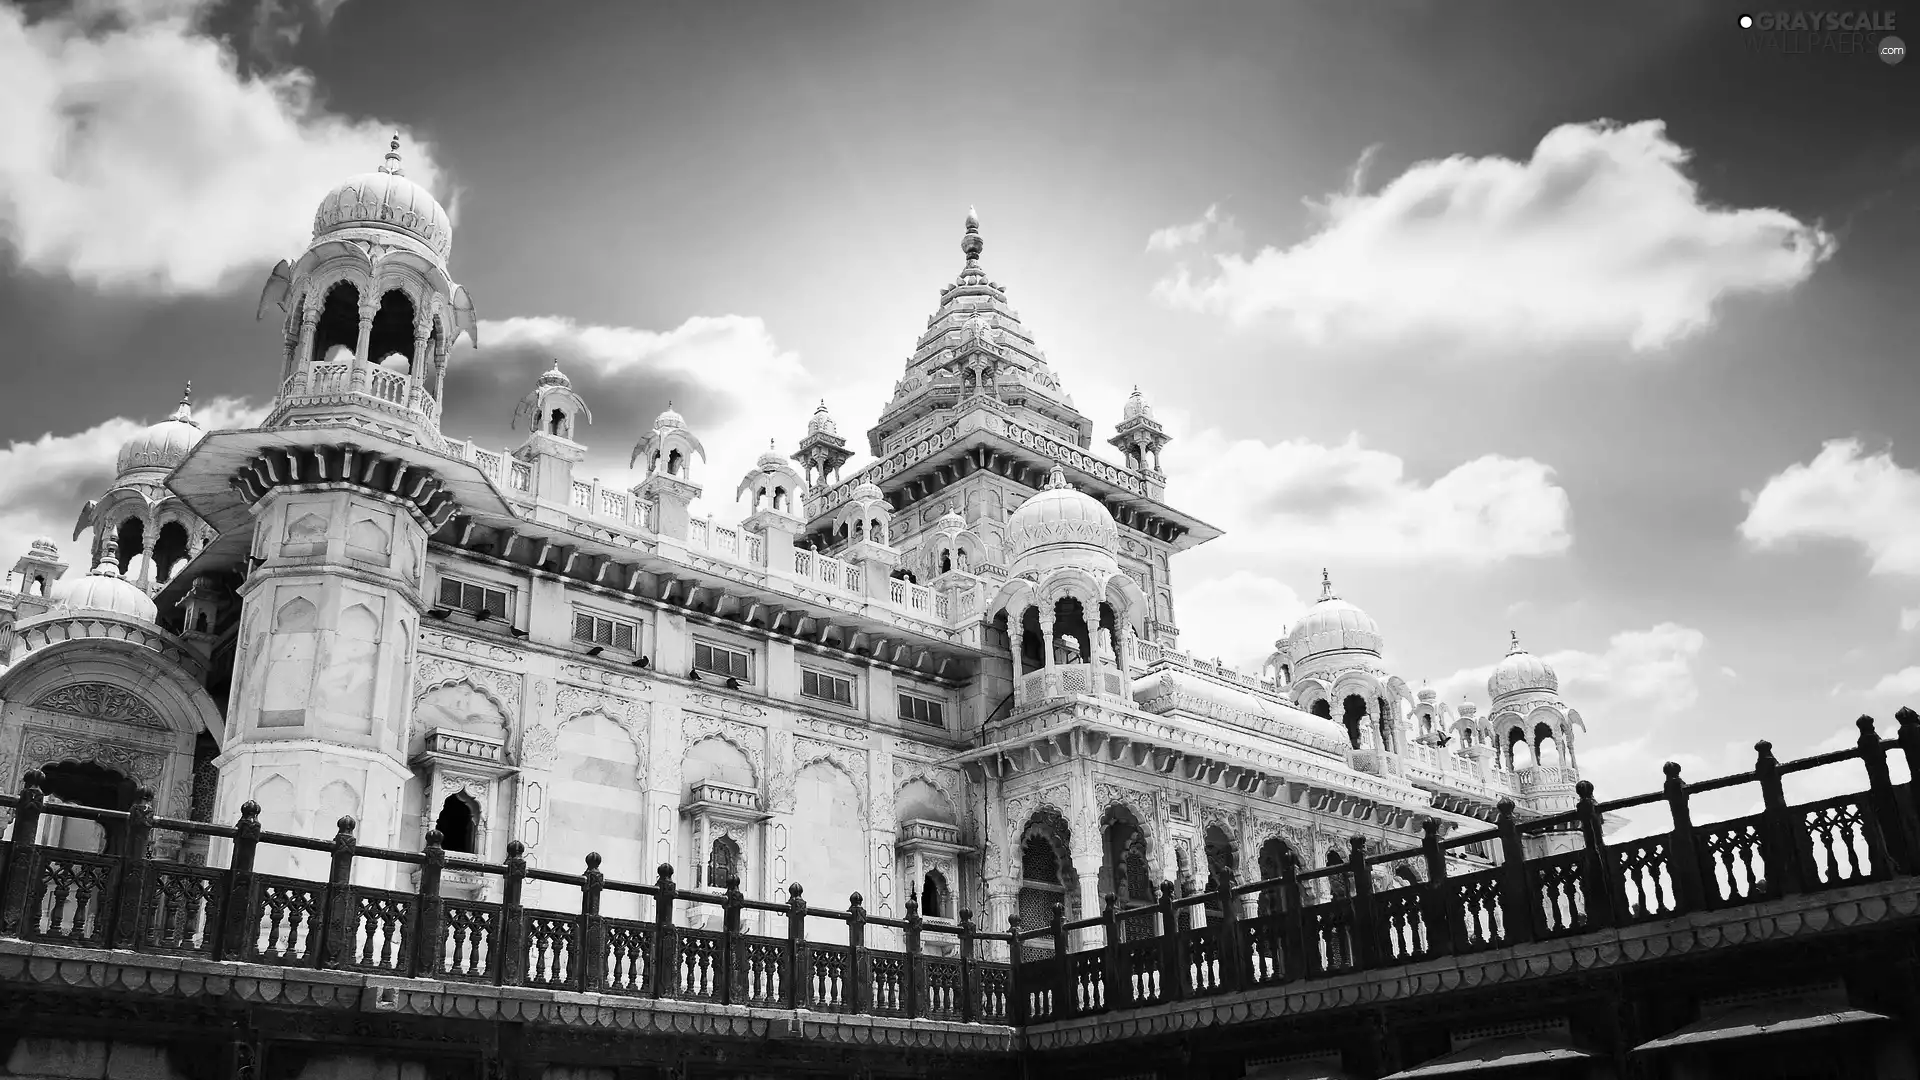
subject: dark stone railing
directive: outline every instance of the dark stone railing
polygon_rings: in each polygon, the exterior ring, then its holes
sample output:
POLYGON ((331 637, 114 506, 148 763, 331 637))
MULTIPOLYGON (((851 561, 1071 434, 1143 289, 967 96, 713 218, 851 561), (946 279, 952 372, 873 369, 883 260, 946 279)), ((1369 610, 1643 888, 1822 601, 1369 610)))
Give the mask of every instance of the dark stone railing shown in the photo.
POLYGON ((1120 909, 1111 894, 1097 917, 1068 922, 1058 904, 1050 926, 1022 930, 1015 921, 1012 1023, 1023 1026, 1127 1010, 1477 952, 1920 873, 1920 825, 1909 784, 1893 785, 1887 755, 1895 747, 1904 755, 1910 778, 1920 777, 1920 715, 1901 709, 1899 739, 1884 743, 1864 716, 1855 747, 1784 764, 1760 741, 1754 771, 1695 784, 1683 782, 1678 764, 1666 763, 1663 791, 1609 802, 1595 801, 1591 783, 1579 782, 1574 811, 1518 823, 1511 800, 1501 802, 1496 828, 1442 839, 1438 822, 1428 820, 1421 848, 1368 855, 1363 838, 1353 837, 1346 861, 1306 872, 1289 858, 1282 877, 1176 899, 1171 883, 1162 883, 1155 906, 1120 909), (1858 792, 1790 806, 1782 777, 1850 759, 1862 762, 1868 784, 1858 792), (1690 796, 1757 783, 1762 812, 1709 825, 1692 823, 1690 796), (1664 802, 1672 814, 1672 830, 1615 845, 1606 841, 1602 826, 1606 812, 1664 802), (1450 877, 1447 852, 1487 841, 1499 845, 1499 866, 1450 877), (1420 881, 1376 892, 1373 867, 1410 862, 1422 869, 1420 881), (1577 848, 1527 859, 1527 837, 1554 833, 1577 848), (1101 930, 1103 945, 1075 952, 1068 947, 1075 930, 1101 930), (1307 903, 1313 882, 1325 882, 1334 899, 1307 903))
POLYGON ((652 886, 607 881, 598 854, 588 854, 581 875, 528 868, 521 842, 510 842, 503 865, 448 854, 438 831, 428 832, 426 850, 416 853, 360 846, 352 817, 343 817, 331 842, 262 831, 259 805, 248 801, 234 827, 154 818, 151 792, 142 790, 129 813, 46 802, 40 772, 29 772, 20 796, 0 798, 15 816, 0 868, 0 936, 77 946, 394 976, 823 1012, 1005 1024, 1010 1006, 1008 966, 977 957, 980 941, 1010 942, 1009 935, 978 932, 966 910, 956 924, 923 919, 911 898, 903 920, 867 915, 856 892, 846 912, 809 907, 796 883, 784 904, 745 899, 733 878, 724 894, 681 890, 664 864, 652 886), (225 869, 151 858, 155 831, 229 840, 232 848, 225 869), (109 854, 92 854, 34 842, 45 815, 92 820, 107 829, 109 854), (257 872, 262 846, 325 853, 331 862, 325 882, 257 872), (522 904, 528 880, 577 888, 578 910, 542 910, 522 904), (370 862, 417 869, 417 891, 405 892, 362 885, 370 862), (487 902, 442 895, 442 877, 448 869, 492 881, 487 902), (623 919, 600 913, 607 893, 651 897, 651 919, 623 919), (767 912, 785 918, 785 936, 759 936, 742 930, 746 912, 767 912), (676 906, 717 909, 719 930, 676 924, 676 906), (844 945, 808 939, 809 919, 844 924, 844 945), (865 938, 874 926, 900 931, 904 950, 870 947, 865 938), (952 955, 931 955, 922 948, 928 938, 950 938, 952 955))
POLYGON ((1920 775, 1920 715, 1901 709, 1899 739, 1883 743, 1863 716, 1856 747, 1781 765, 1762 741, 1754 771, 1690 785, 1669 762, 1663 791, 1603 804, 1583 781, 1574 811, 1521 824, 1504 802, 1495 829, 1443 839, 1431 820, 1420 849, 1370 854, 1356 837, 1346 862, 1308 872, 1289 862, 1282 877, 1178 899, 1162 884, 1157 905, 1120 910, 1110 895, 1100 916, 1068 923, 1057 905, 1049 927, 982 933, 965 910, 956 925, 923 919, 910 899, 905 920, 868 916, 857 893, 845 912, 808 907, 797 883, 784 904, 746 899, 733 879, 723 894, 678 889, 666 864, 651 885, 607 881, 592 853, 580 875, 529 868, 516 841, 500 865, 447 853, 435 831, 421 853, 359 846, 349 817, 330 841, 264 832, 251 801, 233 827, 155 818, 149 791, 127 813, 46 802, 40 773, 28 772, 21 795, 0 797, 14 815, 12 838, 0 850, 0 936, 84 947, 471 983, 913 1019, 1029 1025, 1233 993, 1503 947, 1920 873, 1920 826, 1909 785, 1891 782, 1889 749, 1903 753, 1911 777, 1920 775), (1850 759, 1865 766, 1866 789, 1790 806, 1782 777, 1850 759), (1606 812, 1663 802, 1673 815, 1671 831, 1612 845, 1601 829, 1606 812), (1691 796, 1757 783, 1762 811, 1742 818, 1694 825, 1691 796), (92 820, 107 830, 107 855, 37 844, 46 815, 92 820), (155 832, 229 842, 225 868, 152 858, 155 832), (325 882, 256 871, 261 846, 326 855, 325 882), (1498 844, 1500 865, 1452 877, 1447 852, 1488 841, 1498 844), (578 889, 576 910, 525 907, 528 880, 578 889), (1373 867, 1405 861, 1421 866, 1423 880, 1376 892, 1373 867), (651 919, 602 915, 607 893, 651 898, 651 919), (488 882, 489 901, 442 895, 445 871, 488 882), (1526 859, 1528 835, 1556 834, 1577 848, 1526 859), (783 937, 743 930, 747 911, 785 920, 783 937), (718 909, 718 930, 675 921, 680 909, 718 909), (809 939, 810 919, 842 924, 845 944, 809 939), (411 893, 356 883, 405 874, 418 884, 411 893), (899 931, 903 949, 869 946, 870 927, 899 931), (1102 944, 1072 952, 1070 934, 1098 928, 1102 944), (979 958, 981 941, 1004 944, 1009 964, 979 958), (929 937, 952 939, 953 955, 934 955, 923 947, 929 937), (1333 900, 1306 902, 1321 881, 1333 900))

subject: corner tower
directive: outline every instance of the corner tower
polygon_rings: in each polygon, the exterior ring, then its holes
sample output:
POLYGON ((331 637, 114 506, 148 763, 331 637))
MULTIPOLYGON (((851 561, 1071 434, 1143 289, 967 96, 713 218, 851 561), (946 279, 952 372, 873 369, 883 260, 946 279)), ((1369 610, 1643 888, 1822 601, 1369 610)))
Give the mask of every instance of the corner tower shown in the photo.
MULTIPOLYGON (((279 388, 271 411, 258 429, 211 432, 199 440, 167 484, 222 535, 221 547, 245 551, 233 675, 215 818, 226 821, 249 799, 261 804, 266 828, 306 835, 328 835, 340 817, 353 816, 361 844, 393 845, 402 837, 412 656, 424 606, 421 590, 428 538, 456 509, 450 485, 464 481, 468 467, 446 456, 439 430, 440 396, 452 342, 474 329, 472 304, 447 273, 452 237, 449 218, 433 197, 402 174, 397 136, 381 168, 337 184, 317 209, 311 245, 296 261, 275 266, 260 303, 285 309, 279 388)), ((301 853, 266 871, 324 875, 326 855, 301 853)), ((481 486, 465 497, 485 499, 491 490, 481 486)))
MULTIPOLYGON (((1009 532, 1012 513, 1047 485, 1055 470, 1114 522, 1117 568, 1142 588, 1142 638, 1167 647, 1177 644, 1168 556, 1218 536, 1221 531, 1166 504, 1155 454, 1167 439, 1150 417, 1131 416, 1116 442, 1128 459, 1120 464, 1092 453, 1093 424, 1078 408, 1008 298, 1007 288, 989 277, 981 261, 985 245, 978 215, 969 211, 959 243, 964 265, 952 283, 945 285, 886 408, 868 434, 869 448, 878 461, 808 496, 808 540, 819 549, 838 552, 853 544, 839 535, 842 509, 870 484, 879 489, 892 513, 889 541, 901 554, 899 574, 917 578, 936 565, 956 534, 970 533, 980 549, 967 570, 941 569, 943 591, 967 591, 967 576, 986 601, 1006 578, 1015 551, 1009 532)), ((810 428, 809 472, 830 474, 840 461, 810 428)))

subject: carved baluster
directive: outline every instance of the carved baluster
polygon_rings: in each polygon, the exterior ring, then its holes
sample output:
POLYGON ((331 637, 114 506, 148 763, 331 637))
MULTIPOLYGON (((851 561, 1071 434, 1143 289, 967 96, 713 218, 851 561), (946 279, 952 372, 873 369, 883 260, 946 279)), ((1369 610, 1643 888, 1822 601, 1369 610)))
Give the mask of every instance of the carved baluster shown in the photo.
POLYGON ((975 962, 975 929, 972 909, 961 909, 959 913, 959 927, 958 931, 960 956, 959 965, 960 1020, 964 1023, 973 1023, 977 1021, 979 992, 975 962))
POLYGON ((1532 941, 1537 937, 1536 927, 1541 917, 1540 903, 1531 882, 1531 876, 1526 863, 1524 845, 1514 814, 1515 805, 1511 799, 1503 799, 1498 802, 1496 825, 1498 829, 1502 852, 1502 924, 1508 944, 1532 941))
POLYGON ((1122 940, 1121 925, 1117 912, 1117 896, 1110 891, 1103 899, 1102 924, 1105 943, 1103 954, 1103 999, 1106 1010, 1122 1008, 1129 1004, 1129 979, 1125 967, 1125 944, 1122 940))
POLYGON ((1180 932, 1176 910, 1173 905, 1174 884, 1164 879, 1159 889, 1158 908, 1160 981, 1164 1000, 1183 1000, 1187 995, 1187 960, 1184 940, 1180 932))
POLYGON ((843 1004, 847 1011, 858 1014, 869 1010, 872 1001, 870 957, 864 943, 864 931, 866 919, 862 893, 854 892, 849 896, 848 917, 848 961, 843 977, 843 1004))
POLYGON ((120 860, 118 884, 109 898, 103 898, 102 909, 110 899, 112 915, 106 923, 108 948, 137 950, 141 944, 141 932, 149 908, 148 891, 153 875, 148 851, 155 812, 153 791, 142 786, 138 790, 124 826, 123 853, 120 860))
POLYGON ((255 939, 256 919, 254 863, 262 827, 259 818, 261 807, 249 799, 241 808, 228 869, 221 924, 214 954, 216 960, 250 960, 255 939))
POLYGON ((1074 971, 1073 958, 1069 952, 1067 931, 1064 926, 1065 906, 1056 902, 1052 907, 1050 930, 1056 967, 1054 992, 1055 996, 1052 1018, 1059 1019, 1075 1015, 1078 1001, 1077 982, 1074 971))
POLYGON ((1022 983, 1022 960, 1021 917, 1016 913, 1008 916, 1009 951, 1008 964, 1009 1021, 1017 1026, 1025 1024, 1030 1012, 1022 983))
POLYGON ((672 863, 658 864, 655 887, 654 940, 654 954, 651 961, 651 995, 657 998, 678 996, 678 973, 677 929, 674 924, 674 907, 677 891, 672 863))
POLYGON ((1422 824, 1422 844, 1426 881, 1422 891, 1422 922, 1426 931, 1427 956, 1450 956, 1459 937, 1460 912, 1457 905, 1450 902, 1447 865, 1440 843, 1440 821, 1428 817, 1422 824))
POLYGON ((17 938, 35 914, 41 852, 36 840, 45 797, 43 790, 44 776, 39 770, 29 770, 24 776, 19 805, 16 809, 8 856, 5 865, 4 895, 0 897, 0 934, 17 938))
POLYGON ((916 890, 910 890, 905 904, 906 924, 904 941, 905 959, 904 983, 901 1002, 905 1017, 914 1018, 921 1015, 922 1005, 920 999, 924 985, 924 959, 922 953, 923 920, 916 890))
MULTIPOLYGON (((1663 787, 1673 824, 1667 843, 1667 867, 1674 889, 1677 914, 1704 910, 1708 905, 1705 878, 1694 825, 1691 819, 1689 795, 1678 762, 1665 762, 1663 769, 1666 778, 1663 787)), ((1658 866, 1649 869, 1650 887, 1658 891, 1658 866)), ((1650 913, 1654 905, 1647 904, 1650 913)))
POLYGON ((524 856, 524 843, 513 839, 506 847, 505 872, 503 876, 501 918, 499 930, 498 977, 501 985, 519 986, 525 982, 527 971, 528 938, 523 896, 527 868, 524 856))
MULTIPOLYGON (((1920 791, 1920 714, 1909 708, 1903 707, 1896 712, 1900 745, 1908 767, 1909 782, 1906 786, 1906 796, 1902 801, 1903 819, 1914 857, 1920 864, 1920 800, 1915 797, 1920 791)), ((1916 866, 1916 872, 1920 872, 1920 866, 1916 866)))
POLYGON ((1860 733, 1857 745, 1869 779, 1869 787, 1865 801, 1872 812, 1872 827, 1864 830, 1870 858, 1876 871, 1889 870, 1895 875, 1912 874, 1915 868, 1913 840, 1908 833, 1904 816, 1890 774, 1885 745, 1877 734, 1872 717, 1862 716, 1855 722, 1860 733))
POLYGON ((415 914, 414 931, 407 936, 411 954, 410 968, 404 968, 415 978, 437 978, 442 968, 445 932, 444 901, 442 895, 442 878, 446 857, 443 834, 436 828, 426 833, 421 873, 414 906, 415 914))
POLYGON ((1246 965, 1247 952, 1241 920, 1240 901, 1234 894, 1235 870, 1230 866, 1223 866, 1216 875, 1220 904, 1220 918, 1212 927, 1216 954, 1218 962, 1220 987, 1223 992, 1232 993, 1245 988, 1248 984, 1246 965))
POLYGON ((803 897, 805 891, 799 882, 789 884, 789 898, 787 906, 788 929, 787 954, 787 977, 788 1007, 797 1009, 806 1007, 810 1000, 810 954, 805 941, 806 904, 803 897))
POLYGON ((1772 896, 1796 895, 1805 891, 1811 859, 1810 839, 1804 820, 1790 809, 1785 798, 1779 766, 1768 740, 1756 742, 1756 771, 1762 790, 1764 806, 1762 836, 1766 878, 1772 896))
POLYGON ((747 1003, 752 1000, 747 968, 748 950, 742 939, 742 921, 744 897, 739 887, 740 881, 738 875, 730 875, 725 882, 726 889, 723 907, 722 955, 720 959, 720 970, 726 973, 721 990, 722 1004, 747 1003))
POLYGON ((587 993, 604 987, 606 947, 606 929, 601 907, 605 876, 601 870, 602 856, 596 852, 589 852, 585 857, 584 879, 581 895, 581 921, 576 955, 571 958, 579 988, 587 993))
POLYGON ((1605 842, 1603 828, 1603 816, 1593 796, 1593 784, 1582 779, 1575 786, 1578 798, 1577 813, 1585 842, 1586 860, 1583 889, 1588 927, 1612 927, 1620 924, 1622 914, 1626 909, 1623 880, 1616 870, 1613 857, 1605 842))
POLYGON ((329 878, 325 889, 320 948, 313 950, 318 968, 339 968, 352 958, 352 950, 356 946, 359 926, 352 883, 353 866, 357 844, 354 832, 357 824, 352 816, 341 816, 337 822, 337 832, 332 844, 329 878))
POLYGON ((1283 958, 1282 978, 1289 981, 1306 977, 1312 970, 1312 952, 1308 942, 1302 890, 1298 877, 1300 866, 1298 856, 1290 849, 1282 853, 1283 875, 1281 890, 1280 938, 1283 958))
POLYGON ((1374 900, 1372 877, 1367 863, 1364 837, 1352 836, 1349 840, 1348 871, 1352 881, 1349 893, 1351 937, 1356 968, 1364 969, 1379 966, 1389 932, 1385 920, 1379 917, 1374 900))

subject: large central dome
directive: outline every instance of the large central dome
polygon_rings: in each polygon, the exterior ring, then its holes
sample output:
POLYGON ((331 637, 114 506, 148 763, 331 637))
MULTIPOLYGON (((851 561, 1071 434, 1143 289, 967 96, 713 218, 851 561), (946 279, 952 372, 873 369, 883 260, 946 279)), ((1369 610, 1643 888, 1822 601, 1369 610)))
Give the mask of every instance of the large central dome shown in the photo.
POLYGON ((116 473, 120 477, 136 470, 153 469, 169 472, 184 461, 206 432, 191 416, 191 383, 188 388, 179 405, 168 418, 141 431, 122 445, 117 456, 116 473))
POLYGON ((443 263, 450 257, 452 227, 449 215, 427 190, 404 176, 400 167, 399 140, 395 135, 383 165, 378 170, 348 178, 340 183, 322 200, 314 218, 313 239, 344 231, 372 229, 398 233, 420 242, 443 263))
POLYGON ((1382 637, 1374 620, 1360 608, 1334 594, 1329 576, 1323 569, 1323 595, 1287 636, 1288 651, 1296 665, 1313 656, 1332 652, 1353 651, 1381 655, 1382 637))
POLYGON ((1020 506, 1011 517, 1005 532, 1006 544, 1015 558, 1043 547, 1082 545, 1096 547, 1111 555, 1118 541, 1118 525, 1100 502, 1070 485, 1065 479, 1063 471, 1056 465, 1046 486, 1020 506))

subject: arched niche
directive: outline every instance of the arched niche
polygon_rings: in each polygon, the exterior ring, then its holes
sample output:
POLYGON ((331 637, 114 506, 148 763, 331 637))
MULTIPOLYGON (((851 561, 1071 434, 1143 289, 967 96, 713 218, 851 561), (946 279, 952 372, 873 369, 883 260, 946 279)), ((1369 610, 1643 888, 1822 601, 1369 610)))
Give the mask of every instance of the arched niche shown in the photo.
POLYGON ((505 741, 507 736, 508 718, 504 707, 485 690, 464 678, 430 687, 419 695, 413 706, 413 729, 420 738, 433 729, 449 729, 505 741))
POLYGON ((742 790, 758 791, 758 777, 749 758, 743 750, 719 735, 709 735, 686 749, 681 771, 685 795, 690 797, 695 789, 702 784, 711 782, 742 790))
MULTIPOLYGON (((556 731, 556 759, 550 774, 548 804, 541 857, 544 868, 567 873, 581 873, 587 853, 596 851, 603 856, 602 870, 611 878, 641 880, 647 837, 642 761, 630 733, 616 721, 595 711, 566 720, 556 731)), ((639 896, 609 892, 603 899, 603 912, 622 918, 636 918, 640 916, 639 896)), ((577 891, 543 887, 541 904, 558 908, 569 902, 577 903, 577 891)))
POLYGON ((898 789, 895 799, 895 811, 896 821, 926 820, 951 825, 959 824, 956 811, 947 795, 927 780, 917 777, 909 780, 898 789))
MULTIPOLYGON (((868 876, 867 840, 859 790, 852 777, 833 761, 824 759, 807 763, 796 772, 794 822, 790 831, 789 856, 794 867, 793 878, 804 886, 808 903, 827 908, 846 908, 851 893, 860 892, 873 911, 879 911, 880 899, 871 889, 868 876)), ((807 931, 810 939, 845 942, 845 926, 823 920, 808 920, 807 931)))

